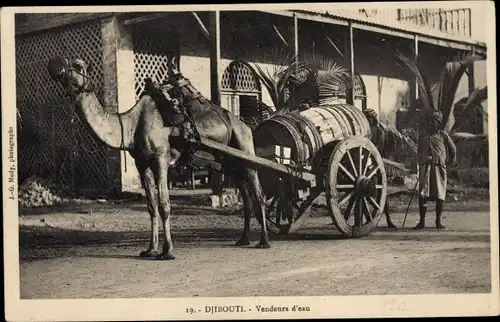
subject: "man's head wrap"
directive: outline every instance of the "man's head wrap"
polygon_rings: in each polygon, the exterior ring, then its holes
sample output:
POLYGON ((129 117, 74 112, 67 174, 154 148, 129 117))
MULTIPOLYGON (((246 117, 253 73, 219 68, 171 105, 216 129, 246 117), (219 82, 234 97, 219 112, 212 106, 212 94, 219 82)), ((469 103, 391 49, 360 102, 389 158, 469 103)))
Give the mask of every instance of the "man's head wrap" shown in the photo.
POLYGON ((433 111, 429 113, 429 120, 433 120, 438 123, 442 123, 443 119, 443 115, 441 111, 437 110, 433 110, 433 111))
POLYGON ((301 103, 299 106, 299 110, 304 111, 302 110, 306 110, 310 108, 309 104, 305 103, 301 103))
POLYGON ((363 112, 367 118, 375 121, 378 121, 378 116, 376 112, 372 109, 365 109, 363 112))

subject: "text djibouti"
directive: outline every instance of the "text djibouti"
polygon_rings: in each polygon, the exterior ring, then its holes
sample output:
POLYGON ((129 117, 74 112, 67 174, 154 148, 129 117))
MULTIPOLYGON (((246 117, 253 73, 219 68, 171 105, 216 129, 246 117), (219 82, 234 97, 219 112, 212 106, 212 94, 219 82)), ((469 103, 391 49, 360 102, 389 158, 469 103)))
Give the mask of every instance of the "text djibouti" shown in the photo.
POLYGON ((243 312, 245 311, 242 305, 230 305, 228 306, 205 306, 205 313, 211 313, 209 314, 220 313, 224 313, 228 312, 232 313, 237 312, 243 312))

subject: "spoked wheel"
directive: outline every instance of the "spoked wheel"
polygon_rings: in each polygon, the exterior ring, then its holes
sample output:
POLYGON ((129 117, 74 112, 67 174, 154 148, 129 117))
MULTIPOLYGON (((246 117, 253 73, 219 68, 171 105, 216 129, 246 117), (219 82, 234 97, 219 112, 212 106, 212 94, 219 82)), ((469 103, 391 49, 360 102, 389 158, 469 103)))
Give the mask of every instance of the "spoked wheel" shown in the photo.
MULTIPOLYGON (((276 234, 286 234, 294 232, 298 230, 305 220, 309 217, 311 208, 313 202, 319 194, 318 192, 314 191, 304 200, 295 200, 285 195, 280 195, 269 198, 266 203, 267 229, 276 234)), ((261 223, 260 217, 258 219, 259 223, 261 223)))
POLYGON ((369 235, 376 227, 383 212, 387 194, 387 179, 383 161, 379 152, 372 142, 363 137, 353 136, 340 142, 335 148, 329 160, 326 176, 325 188, 328 206, 331 212, 333 221, 338 230, 345 236, 354 237, 361 237, 369 235))

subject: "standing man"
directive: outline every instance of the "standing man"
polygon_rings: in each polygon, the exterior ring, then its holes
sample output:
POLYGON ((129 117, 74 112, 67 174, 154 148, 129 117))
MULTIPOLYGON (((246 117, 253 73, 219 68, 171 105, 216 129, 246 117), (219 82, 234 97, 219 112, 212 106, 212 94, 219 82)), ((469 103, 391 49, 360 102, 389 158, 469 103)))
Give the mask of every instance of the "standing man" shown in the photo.
POLYGON ((435 201, 436 220, 435 223, 437 229, 444 229, 441 219, 444 201, 446 196, 447 182, 447 164, 456 164, 456 147, 449 135, 444 131, 440 129, 441 124, 443 120, 443 115, 439 110, 434 110, 426 116, 427 122, 426 121, 427 128, 420 133, 418 143, 419 185, 419 202, 420 222, 412 229, 420 229, 425 228, 425 219, 428 201, 435 201))
MULTIPOLYGON (((371 130, 372 137, 371 138, 372 143, 376 146, 382 157, 386 158, 389 152, 389 147, 390 143, 388 134, 382 125, 379 121, 377 113, 372 109, 365 109, 363 112, 367 118, 369 122, 371 130)), ((384 211, 388 228, 396 228, 396 225, 393 224, 389 212, 389 206, 387 198, 385 203, 384 211)))

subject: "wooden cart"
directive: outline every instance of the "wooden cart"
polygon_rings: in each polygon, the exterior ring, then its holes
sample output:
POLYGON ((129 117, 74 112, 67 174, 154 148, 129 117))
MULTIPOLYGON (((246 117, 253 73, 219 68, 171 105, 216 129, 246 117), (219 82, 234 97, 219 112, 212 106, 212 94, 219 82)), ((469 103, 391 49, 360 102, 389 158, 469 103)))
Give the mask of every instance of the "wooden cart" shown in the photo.
POLYGON ((314 107, 304 111, 274 116, 260 124, 254 132, 254 140, 257 156, 251 156, 240 151, 210 140, 202 139, 201 144, 203 148, 246 163, 258 170, 261 184, 267 198, 267 226, 270 231, 281 234, 296 231, 309 215, 313 201, 323 193, 333 221, 338 230, 345 236, 358 237, 369 235, 376 227, 384 208, 387 194, 387 179, 383 160, 378 150, 370 140, 371 134, 368 121, 362 112, 354 106, 343 104, 314 107))

